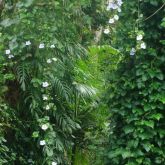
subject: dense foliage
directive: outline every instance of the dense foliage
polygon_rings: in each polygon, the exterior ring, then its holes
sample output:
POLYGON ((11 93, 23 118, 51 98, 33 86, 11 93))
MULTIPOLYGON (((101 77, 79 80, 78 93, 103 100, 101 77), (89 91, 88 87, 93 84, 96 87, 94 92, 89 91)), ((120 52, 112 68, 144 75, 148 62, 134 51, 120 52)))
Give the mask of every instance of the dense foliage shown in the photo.
POLYGON ((148 165, 165 164, 165 112, 165 85, 164 81, 165 65, 164 33, 165 29, 165 0, 159 0, 78 0, 52 0, 48 1, 42 0, 0 0, 0 165, 105 165, 148 165))
POLYGON ((111 114, 110 121, 110 129, 111 127, 110 138, 109 151, 107 154, 108 159, 107 164, 118 165, 137 165, 141 164, 148 165, 165 164, 165 134, 164 125, 165 115, 164 111, 165 107, 165 87, 164 78, 165 68, 164 29, 164 16, 165 12, 163 0, 150 0, 138 1, 125 1, 120 23, 117 27, 116 34, 115 33, 116 39, 112 43, 121 50, 125 57, 119 66, 117 71, 110 74, 108 79, 110 84, 106 96, 111 114))
POLYGON ((1 91, 0 96, 1 107, 0 108, 0 164, 14 164, 18 165, 29 164, 72 164, 76 164, 78 152, 82 152, 78 157, 84 159, 84 165, 88 160, 88 154, 82 154, 90 151, 94 154, 90 160, 92 161, 95 156, 95 152, 92 148, 96 144, 91 143, 93 134, 95 134, 94 141, 101 136, 100 133, 104 127, 105 109, 95 112, 99 106, 95 101, 98 96, 98 91, 93 87, 98 85, 93 81, 89 81, 92 77, 92 73, 86 72, 88 55, 87 49, 83 45, 93 42, 96 29, 100 26, 93 18, 96 12, 101 11, 104 1, 98 1, 94 6, 90 7, 94 2, 89 0, 87 1, 55 1, 47 2, 39 0, 30 0, 26 1, 5 1, 1 2, 1 22, 0 33, 1 37, 0 41, 1 45, 0 49, 1 53, 0 64, 1 69, 0 78, 1 91), (99 112, 104 114, 103 118, 98 119, 99 112))

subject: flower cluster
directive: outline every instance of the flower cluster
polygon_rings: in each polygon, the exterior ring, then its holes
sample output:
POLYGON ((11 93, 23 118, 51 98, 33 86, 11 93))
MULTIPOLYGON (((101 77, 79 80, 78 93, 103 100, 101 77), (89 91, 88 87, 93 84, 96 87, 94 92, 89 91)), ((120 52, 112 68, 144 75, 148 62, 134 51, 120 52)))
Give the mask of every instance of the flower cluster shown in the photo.
MULTIPOLYGON (((45 135, 38 142, 41 147, 47 147, 48 144, 49 146, 49 142, 47 138, 47 134, 52 130, 52 127, 49 121, 49 117, 48 116, 44 116, 46 117, 39 119, 39 125, 41 130, 44 131, 45 135)), ((55 108, 53 103, 49 103, 50 99, 51 99, 49 95, 48 95, 46 91, 48 91, 50 89, 50 85, 49 81, 44 81, 41 83, 41 87, 44 88, 41 90, 46 92, 42 95, 42 99, 44 102, 44 109, 46 110, 50 110, 51 108, 55 108)), ((42 41, 41 43, 37 45, 38 49, 42 49, 49 48, 54 49, 55 47, 55 45, 54 44, 46 46, 47 45, 43 42, 42 41)), ((56 62, 58 59, 54 57, 52 58, 48 58, 46 61, 46 63, 51 64, 49 63, 56 62)), ((5 54, 8 55, 8 58, 12 58, 15 56, 11 54, 11 50, 10 49, 6 49, 8 50, 5 50, 5 54)), ((29 40, 23 43, 25 47, 29 48, 32 44, 33 43, 29 40)), ((33 131, 33 137, 35 138, 39 137, 39 131, 35 131, 34 133, 33 131)), ((49 163, 52 165, 57 165, 57 162, 52 159, 53 160, 49 163)), ((28 162, 31 163, 34 161, 31 159, 29 159, 28 162)))
POLYGON ((135 55, 136 51, 135 47, 134 49, 133 47, 130 52, 130 55, 133 56, 135 55))
POLYGON ((52 61, 56 62, 57 60, 57 58, 53 58, 51 59, 47 59, 47 63, 49 64, 53 62, 52 61))
MULTIPOLYGON (((40 121, 39 125, 41 130, 45 132, 45 134, 49 133, 48 130, 50 130, 51 132, 52 126, 50 124, 48 115, 47 117, 46 115, 44 118, 40 119, 40 121)), ((44 94, 42 95, 42 99, 45 103, 45 105, 44 109, 48 110, 55 106, 54 105, 53 103, 48 103, 49 99, 50 101, 50 96, 48 94, 44 94)), ((45 137, 40 138, 39 142, 38 142, 41 147, 48 147, 46 146, 50 143, 49 142, 45 135, 45 137)), ((16 57, 13 54, 13 50, 8 48, 8 49, 5 50, 4 54, 10 59, 16 57)), ((46 90, 49 89, 50 85, 51 84, 47 81, 44 81, 41 83, 41 87, 46 90)), ((29 48, 32 44, 33 43, 29 40, 23 43, 24 47, 25 47, 29 48)), ((46 60, 47 63, 49 64, 58 60, 58 59, 54 57, 46 60)), ((36 46, 40 49, 42 49, 46 48, 46 46, 43 42, 36 46)), ((34 131, 32 137, 35 138, 39 137, 39 131, 34 131)), ((53 160, 49 163, 52 165, 57 165, 57 162, 52 159, 53 160)), ((54 49, 55 47, 55 45, 53 44, 51 45, 49 45, 48 48, 54 49)), ((28 163, 34 163, 34 161, 30 158, 26 161, 28 161, 28 163)))
MULTIPOLYGON (((8 57, 10 59, 14 58, 14 55, 12 54, 10 49, 6 49, 8 50, 5 50, 5 53, 8 57)), ((26 46, 30 46, 32 44, 30 40, 26 41, 25 41, 24 45, 26 46)), ((45 48, 45 44, 44 43, 40 43, 38 47, 40 49, 44 49, 45 48)), ((49 48, 54 49, 55 47, 55 45, 53 44, 49 46, 49 48)), ((52 62, 49 58, 47 61, 47 63, 51 63, 52 62)), ((52 58, 53 61, 57 61, 57 59, 56 58, 52 58)))
POLYGON ((130 51, 130 55, 133 56, 135 55, 136 51, 136 49, 142 49, 146 49, 146 44, 143 40, 143 34, 142 33, 138 33, 137 37, 136 35, 137 46, 135 50, 135 48, 132 48, 130 51))
POLYGON ((114 17, 109 19, 109 23, 111 24, 116 23, 114 22, 119 20, 119 16, 118 15, 114 15, 114 17))
POLYGON ((13 56, 15 55, 11 54, 11 50, 9 49, 8 48, 5 52, 5 53, 8 57, 10 59, 15 57, 13 56))
MULTIPOLYGON (((123 3, 123 1, 121 0, 109 0, 108 3, 107 7, 107 11, 114 10, 115 15, 109 19, 108 23, 110 24, 114 24, 115 22, 119 20, 119 15, 116 13, 121 12, 121 7, 123 3)), ((110 32, 109 27, 108 27, 104 29, 104 33, 107 34, 111 33, 110 32)))
POLYGON ((111 10, 118 10, 116 11, 121 12, 121 7, 123 3, 123 1, 121 0, 115 0, 117 1, 113 0, 109 0, 108 3, 107 9, 108 11, 111 10))
MULTIPOLYGON (((45 116, 45 117, 38 120, 40 124, 39 123, 41 130, 45 132, 46 136, 44 134, 44 137, 39 141, 39 145, 43 147, 46 146, 46 148, 49 144, 48 138, 47 136, 52 129, 52 127, 49 121, 49 116, 45 116)), ((44 109, 48 111, 49 110, 52 108, 54 108, 54 104, 50 102, 51 98, 51 97, 48 93, 48 91, 50 87, 50 83, 47 81, 43 81, 45 82, 42 82, 41 86, 44 90, 43 89, 44 93, 42 96, 42 100, 44 101, 44 109)), ((49 59, 48 58, 47 63, 51 63, 53 61, 57 61, 57 59, 55 58, 50 58, 52 59, 49 59)), ((49 164, 53 165, 57 165, 57 162, 52 160, 53 161, 49 164)))
MULTIPOLYGON (((45 44, 44 43, 40 43, 39 45, 39 49, 41 49, 45 48, 45 44)), ((53 49, 54 47, 55 49, 55 45, 53 44, 49 46, 49 47, 53 49)))
POLYGON ((142 41, 143 37, 143 35, 142 34, 138 34, 136 38, 136 39, 140 45, 141 50, 142 49, 146 49, 146 46, 145 42, 142 41))
MULTIPOLYGON (((49 117, 47 116, 38 120, 40 123, 45 123, 40 125, 40 126, 43 131, 47 131, 49 128, 51 131, 51 125, 49 123, 49 117)), ((42 138, 39 142, 39 145, 44 147, 45 146, 50 143, 48 142, 50 141, 43 139, 42 138)), ((52 160, 51 165, 57 165, 57 162, 53 161, 52 160)), ((43 98, 44 98, 45 96, 47 101, 47 96, 44 95, 43 98)))

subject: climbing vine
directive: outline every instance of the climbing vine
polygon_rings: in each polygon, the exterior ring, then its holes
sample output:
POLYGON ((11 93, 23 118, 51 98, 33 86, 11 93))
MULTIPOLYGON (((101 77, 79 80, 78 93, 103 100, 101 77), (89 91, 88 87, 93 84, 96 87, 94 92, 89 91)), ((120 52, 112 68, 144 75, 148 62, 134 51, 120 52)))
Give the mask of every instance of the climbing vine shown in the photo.
POLYGON ((165 134, 164 129, 164 107, 165 90, 164 81, 164 50, 163 46, 164 26, 164 9, 162 6, 164 2, 161 0, 159 1, 148 0, 144 1, 124 1, 123 12, 121 19, 121 24, 118 25, 118 30, 116 33, 116 39, 112 43, 117 46, 126 58, 122 61, 117 70, 109 80, 109 89, 107 92, 107 103, 108 103, 111 115, 110 120, 110 126, 111 130, 110 135, 110 140, 109 151, 107 154, 107 164, 136 165, 143 164, 147 165, 156 164, 164 164, 165 162, 164 152, 165 154, 164 145, 165 134), (158 9, 162 9, 157 13, 158 9))

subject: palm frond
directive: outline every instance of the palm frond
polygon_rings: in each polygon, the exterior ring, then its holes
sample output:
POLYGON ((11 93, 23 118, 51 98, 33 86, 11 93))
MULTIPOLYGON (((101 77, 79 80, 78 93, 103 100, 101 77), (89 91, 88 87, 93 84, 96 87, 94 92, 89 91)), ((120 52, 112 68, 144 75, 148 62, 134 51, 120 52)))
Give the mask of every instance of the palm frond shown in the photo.
POLYGON ((95 95, 96 95, 97 91, 94 87, 91 87, 87 85, 83 84, 81 84, 76 82, 74 83, 75 87, 75 88, 79 95, 83 97, 91 97, 95 95))
POLYGON ((66 100, 67 101, 71 100, 70 99, 70 89, 66 84, 62 83, 62 81, 56 77, 54 77, 52 81, 52 86, 54 91, 57 96, 61 98, 66 100))

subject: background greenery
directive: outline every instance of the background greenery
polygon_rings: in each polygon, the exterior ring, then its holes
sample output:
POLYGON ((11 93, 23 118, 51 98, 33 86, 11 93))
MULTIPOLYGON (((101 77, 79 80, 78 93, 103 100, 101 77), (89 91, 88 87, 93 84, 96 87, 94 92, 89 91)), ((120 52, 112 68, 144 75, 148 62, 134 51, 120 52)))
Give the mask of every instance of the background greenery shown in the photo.
MULTIPOLYGON (((140 165, 165 164, 165 155, 164 106, 165 101, 164 66, 165 59, 164 40, 164 29, 165 25, 164 10, 164 0, 136 0, 130 1, 124 0, 121 12, 114 10, 107 11, 108 2, 104 0, 52 0, 48 1, 40 0, 1 0, 0 5, 0 165, 53 165, 52 162, 63 165, 140 165), (147 46, 146 50, 140 48, 141 41, 137 41, 136 37, 143 34, 143 40, 147 46), (108 20, 116 14, 119 16, 119 20, 112 24, 108 24, 108 20), (135 56, 130 56, 131 48, 136 48, 135 56), (106 28, 110 30, 109 34, 103 33, 106 28), (42 126, 46 124, 48 128, 43 131, 42 126), (44 139, 46 144, 42 146, 40 144, 44 139), (10 55, 6 54, 6 50, 11 50, 10 55), (43 87, 44 82, 48 83, 48 87, 43 87), (29 46, 25 43, 30 40, 29 46)), ((119 0, 113 2, 119 4, 119 0)))

